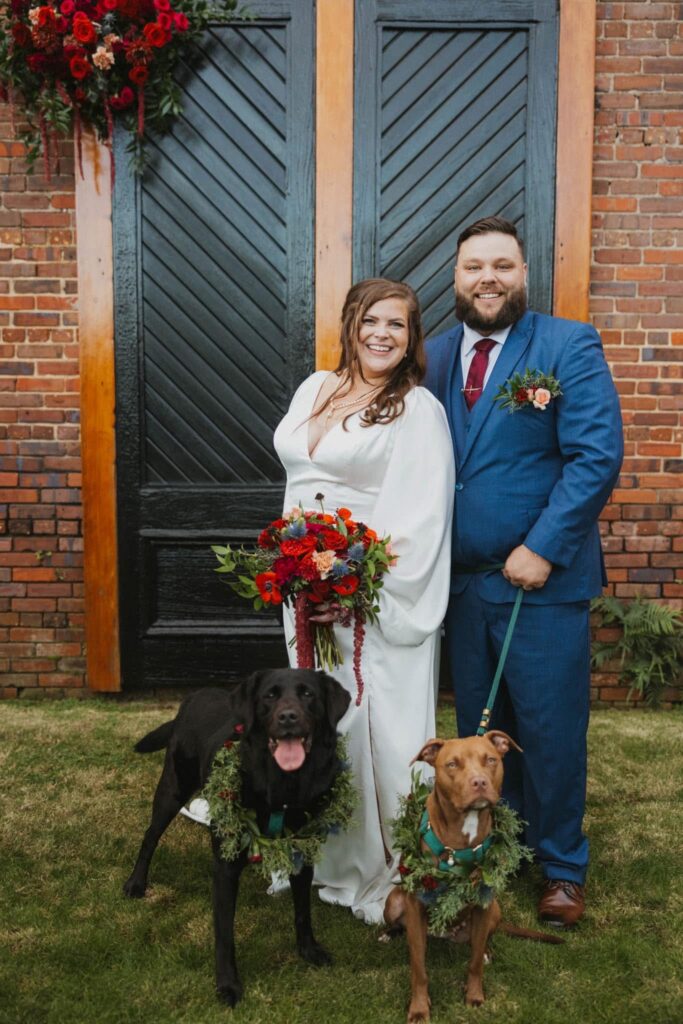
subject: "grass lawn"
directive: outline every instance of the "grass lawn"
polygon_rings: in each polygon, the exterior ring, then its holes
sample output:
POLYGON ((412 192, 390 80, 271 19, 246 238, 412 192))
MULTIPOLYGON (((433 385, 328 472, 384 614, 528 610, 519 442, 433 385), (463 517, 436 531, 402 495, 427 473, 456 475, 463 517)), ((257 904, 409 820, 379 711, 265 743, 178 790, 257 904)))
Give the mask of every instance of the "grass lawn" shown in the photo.
MULTIPOLYGON (((141 735, 172 716, 172 704, 132 703, 91 702, 5 703, 0 707, 1 810, 0 819, 0 1021, 4 1024, 165 1024, 216 1024, 232 1018, 237 1024, 399 1024, 405 1019, 409 983, 405 940, 379 944, 376 933, 340 909, 313 904, 317 936, 335 956, 335 967, 316 971, 299 960, 294 953, 291 903, 287 894, 269 899, 255 873, 244 872, 237 921, 238 955, 246 996, 234 1012, 220 1006, 214 998, 210 844, 205 829, 182 818, 172 824, 153 861, 149 894, 143 901, 128 901, 120 894, 146 825, 163 754, 134 755, 131 744, 141 735)), ((683 850, 683 784, 680 713, 598 711, 593 715, 590 734, 590 783, 587 825, 592 844, 588 915, 563 946, 544 946, 499 935, 494 941, 495 959, 484 976, 488 1000, 481 1010, 466 1010, 461 1000, 467 948, 432 939, 428 956, 434 1024, 503 1021, 507 1024, 681 1024, 683 1020, 683 850)), ((537 878, 528 876, 516 882, 503 901, 504 916, 511 922, 533 927, 537 878)), ((441 711, 443 733, 450 734, 451 709, 441 711)))

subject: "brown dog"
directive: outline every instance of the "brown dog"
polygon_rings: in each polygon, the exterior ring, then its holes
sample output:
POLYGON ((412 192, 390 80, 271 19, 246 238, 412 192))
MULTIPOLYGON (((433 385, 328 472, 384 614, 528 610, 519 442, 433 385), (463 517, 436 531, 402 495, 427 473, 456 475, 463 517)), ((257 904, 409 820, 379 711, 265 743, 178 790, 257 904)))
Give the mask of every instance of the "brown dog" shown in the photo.
MULTIPOLYGON (((499 799, 503 778, 502 758, 512 747, 521 750, 505 732, 491 730, 483 736, 448 740, 430 739, 413 760, 427 762, 435 768, 434 787, 426 802, 431 830, 444 846, 454 851, 479 847, 492 830, 492 809, 499 799)), ((384 911, 385 920, 391 929, 403 926, 406 930, 411 962, 411 997, 407 1020, 411 1024, 430 1020, 430 1005, 425 959, 428 924, 425 906, 417 897, 399 886, 389 894, 384 911)), ((488 907, 468 906, 455 924, 453 937, 458 941, 469 941, 471 945, 465 996, 466 1005, 478 1006, 483 1003, 483 969, 488 940, 500 923, 501 911, 494 898, 488 907)), ((557 942, 556 937, 503 925, 502 930, 517 936, 557 942)), ((423 840, 423 849, 429 850, 423 840)))

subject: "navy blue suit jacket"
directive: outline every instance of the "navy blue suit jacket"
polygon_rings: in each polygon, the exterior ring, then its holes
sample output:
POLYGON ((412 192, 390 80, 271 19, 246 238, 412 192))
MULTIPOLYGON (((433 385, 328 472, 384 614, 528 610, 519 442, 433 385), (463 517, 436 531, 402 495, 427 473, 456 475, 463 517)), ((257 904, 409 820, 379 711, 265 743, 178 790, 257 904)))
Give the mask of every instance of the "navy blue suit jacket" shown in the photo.
MULTIPOLYGON (((424 383, 445 407, 454 442, 457 472, 453 541, 453 563, 473 566, 501 562, 521 543, 554 564, 545 587, 528 593, 524 601, 536 603, 563 603, 589 599, 601 592, 605 577, 597 520, 617 480, 623 456, 623 435, 619 402, 597 332, 589 325, 527 311, 509 333, 483 392, 468 418, 454 403, 464 401, 456 385, 463 330, 461 324, 427 342, 428 371, 424 383), (527 368, 555 376, 564 394, 543 410, 528 407, 510 414, 493 401, 500 383, 527 368)), ((517 590, 498 572, 475 576, 482 598, 496 602, 512 601, 517 590)), ((468 584, 469 576, 453 576, 452 590, 457 593, 468 584)))

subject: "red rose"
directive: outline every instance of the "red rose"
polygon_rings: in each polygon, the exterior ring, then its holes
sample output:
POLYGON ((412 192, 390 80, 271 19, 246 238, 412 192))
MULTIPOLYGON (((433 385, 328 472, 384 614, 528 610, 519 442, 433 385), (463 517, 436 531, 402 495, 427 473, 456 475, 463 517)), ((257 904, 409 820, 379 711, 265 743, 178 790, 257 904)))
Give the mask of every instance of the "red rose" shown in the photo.
POLYGON ((66 18, 60 15, 56 19, 55 24, 55 28, 58 33, 64 35, 68 32, 69 28, 69 24, 66 18))
POLYGON ((326 549, 337 551, 348 549, 348 539, 336 531, 328 529, 324 529, 321 534, 321 538, 324 543, 326 549))
POLYGON ((38 26, 42 28, 53 26, 55 21, 55 11, 50 7, 44 6, 39 9, 37 21, 38 26))
POLYGON ((173 15, 173 19, 174 25, 177 31, 184 32, 188 30, 190 24, 189 20, 185 14, 181 12, 175 12, 173 15))
POLYGON ((75 4, 74 0, 63 0, 60 6, 60 10, 62 14, 67 17, 73 14, 75 10, 75 4))
POLYGON ((275 572, 267 572, 256 575, 255 580, 256 586, 258 587, 261 598, 266 604, 278 605, 282 603, 283 599, 279 588, 277 584, 277 578, 275 572))
POLYGON ((314 535, 308 534, 300 539, 296 538, 283 540, 280 545, 280 549, 283 554, 296 556, 303 555, 314 550, 316 546, 316 539, 314 535))
POLYGON ((140 65, 132 68, 129 73, 129 78, 136 86, 143 86, 147 81, 149 72, 145 66, 140 65))
POLYGON ((248 859, 250 863, 254 863, 254 864, 263 862, 262 861, 262 855, 258 854, 253 854, 255 855, 251 855, 248 859))
POLYGON ((421 877, 421 882, 423 889, 427 890, 432 891, 438 887, 438 882, 432 875, 426 875, 421 877))
POLYGON ((87 44, 95 42, 97 37, 95 29, 92 23, 87 16, 81 12, 77 12, 73 20, 72 33, 78 42, 83 44, 87 44))
POLYGON ((88 61, 83 57, 79 56, 75 56, 71 58, 69 66, 71 74, 75 79, 80 80, 84 79, 92 72, 92 68, 88 61))
POLYGON ((264 549, 272 549, 277 545, 272 535, 271 528, 267 526, 259 535, 257 542, 257 546, 264 549))
POLYGON ((154 7, 159 11, 168 12, 171 7, 170 0, 154 0, 154 7))
POLYGON ((233 731, 239 735, 243 734, 245 730, 245 725, 241 723, 237 723, 239 724, 236 724, 233 731))
POLYGON ((519 403, 523 403, 528 401, 528 394, 526 388, 519 388, 514 394, 514 400, 519 403))
POLYGON ((135 94, 129 86, 124 86, 118 95, 112 96, 110 101, 111 107, 115 110, 122 110, 127 108, 134 102, 135 94))
POLYGON ((109 11, 113 11, 117 9, 118 5, 118 0, 102 0, 102 5, 105 10, 109 11))
POLYGON ((405 876, 413 872, 405 865, 401 863, 398 868, 399 874, 405 876))
POLYGON ((172 28, 173 22, 172 16, 168 12, 160 11, 157 16, 157 23, 164 31, 168 32, 172 28))
POLYGON ((168 39, 168 34, 161 26, 156 23, 149 23, 144 26, 143 33, 147 42, 153 47, 160 48, 164 46, 168 39))
POLYGON ((342 596, 348 596, 354 593, 358 589, 359 583, 358 577, 351 575, 343 577, 336 584, 331 585, 334 591, 342 596))
POLYGON ((12 34, 17 45, 21 47, 27 46, 31 40, 31 34, 27 26, 21 23, 15 23, 12 27, 12 34))

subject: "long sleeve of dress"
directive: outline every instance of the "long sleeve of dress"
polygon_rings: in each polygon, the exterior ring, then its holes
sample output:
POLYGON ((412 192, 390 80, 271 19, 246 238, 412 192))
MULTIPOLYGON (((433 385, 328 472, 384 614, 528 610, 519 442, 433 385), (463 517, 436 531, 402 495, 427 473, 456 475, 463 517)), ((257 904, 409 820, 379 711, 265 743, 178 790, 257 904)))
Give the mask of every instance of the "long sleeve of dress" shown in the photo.
POLYGON ((399 559, 385 577, 380 596, 379 629, 387 641, 398 646, 418 646, 438 628, 445 614, 450 584, 450 545, 455 476, 453 450, 445 412, 440 403, 425 389, 418 388, 407 394, 405 412, 399 419, 388 467, 381 486, 370 525, 380 536, 390 534, 392 551, 399 559))

